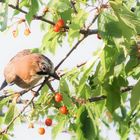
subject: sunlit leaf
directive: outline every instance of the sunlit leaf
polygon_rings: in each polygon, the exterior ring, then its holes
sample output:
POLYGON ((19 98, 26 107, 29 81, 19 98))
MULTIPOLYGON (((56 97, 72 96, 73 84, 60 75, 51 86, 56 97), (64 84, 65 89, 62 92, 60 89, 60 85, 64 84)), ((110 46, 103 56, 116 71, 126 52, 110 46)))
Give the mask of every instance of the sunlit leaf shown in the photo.
POLYGON ((95 121, 93 115, 90 109, 87 109, 86 106, 81 106, 78 111, 77 122, 77 131, 76 129, 77 133, 77 138, 80 140, 80 139, 85 140, 89 139, 90 140, 94 139, 98 139, 98 135, 96 133, 96 129, 97 129, 95 124, 97 123, 95 121))
POLYGON ((8 4, 9 0, 6 0, 5 3, 0 3, 0 7, 1 11, 0 16, 0 31, 4 31, 7 27, 8 13, 8 4))
POLYGON ((26 18, 29 24, 30 24, 34 17, 33 17, 37 12, 39 8, 38 1, 39 0, 31 0, 31 6, 27 15, 26 14, 26 18))
POLYGON ((140 99, 139 93, 140 89, 140 79, 134 87, 132 91, 131 96, 130 102, 131 104, 131 108, 133 108, 139 103, 140 99))
POLYGON ((5 119, 4 123, 7 124, 9 124, 12 120, 14 117, 15 108, 15 104, 11 104, 6 114, 5 115, 5 119))
POLYGON ((66 122, 66 118, 64 118, 59 122, 58 123, 53 129, 52 132, 52 139, 55 139, 58 134, 62 131, 64 126, 66 122))

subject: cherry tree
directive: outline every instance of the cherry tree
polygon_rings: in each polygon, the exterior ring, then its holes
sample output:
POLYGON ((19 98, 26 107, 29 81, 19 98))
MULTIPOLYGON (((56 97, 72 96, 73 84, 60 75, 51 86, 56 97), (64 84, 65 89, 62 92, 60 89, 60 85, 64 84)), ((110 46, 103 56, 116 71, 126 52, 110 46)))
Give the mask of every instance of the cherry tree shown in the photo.
MULTIPOLYGON (((140 83, 139 79, 140 73, 140 45, 139 41, 140 27, 140 2, 133 0, 111 0, 107 1, 99 0, 48 0, 47 2, 44 0, 19 0, 11 2, 8 0, 0 0, 0 31, 3 32, 11 27, 8 25, 8 15, 12 10, 12 17, 10 22, 16 25, 25 24, 26 28, 24 33, 27 37, 31 33, 30 26, 37 19, 40 23, 40 33, 43 29, 44 35, 39 48, 35 48, 31 51, 46 54, 48 51, 54 55, 59 47, 63 47, 65 40, 69 43, 70 50, 62 60, 58 64, 54 69, 58 72, 60 67, 79 46, 90 36, 96 34, 98 38, 104 42, 102 48, 95 53, 90 63, 84 62, 69 70, 63 70, 59 72, 60 79, 59 86, 54 86, 55 79, 48 77, 30 89, 23 89, 20 91, 6 90, 0 96, 0 107, 1 111, 0 122, 0 137, 2 140, 6 140, 10 139, 17 122, 23 123, 27 123, 25 118, 27 118, 31 121, 29 127, 33 128, 35 123, 37 123, 40 117, 47 118, 44 123, 48 127, 52 125, 54 121, 56 122, 52 129, 52 139, 56 138, 58 133, 62 131, 70 132, 72 135, 72 139, 87 140, 100 139, 105 139, 101 133, 103 126, 108 129, 114 124, 114 128, 123 140, 129 139, 131 133, 136 139, 140 137, 139 129, 140 129, 139 119, 140 115, 140 105, 139 103, 140 97, 139 93, 140 89, 140 83), (32 92, 32 97, 25 100, 21 98, 29 92, 32 92), (134 85, 130 85, 130 79, 134 79, 138 82, 134 85), (3 107, 8 106, 8 111, 3 114, 3 107), (18 104, 22 104, 22 109, 17 108, 18 104), (2 124, 5 124, 6 128, 2 128, 2 124), (25 18, 20 18, 20 15, 24 15, 25 18), (47 110, 51 110, 52 114, 47 110), (16 19, 16 22, 12 22, 16 19)), ((14 37, 18 37, 18 27, 12 32, 14 37)), ((41 135, 45 133, 45 129, 43 127, 38 129, 41 135)))

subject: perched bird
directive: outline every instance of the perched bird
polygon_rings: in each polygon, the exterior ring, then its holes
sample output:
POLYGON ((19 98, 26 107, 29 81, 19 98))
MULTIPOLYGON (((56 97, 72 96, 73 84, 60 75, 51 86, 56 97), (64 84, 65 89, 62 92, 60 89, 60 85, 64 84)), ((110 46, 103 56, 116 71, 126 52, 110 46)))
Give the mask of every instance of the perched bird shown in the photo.
POLYGON ((25 89, 33 87, 37 82, 45 76, 50 76, 54 77, 54 78, 59 80, 59 77, 55 71, 53 64, 50 59, 43 55, 39 53, 34 53, 30 51, 32 50, 27 49, 18 53, 11 59, 7 65, 4 70, 4 74, 5 80, 2 85, 1 84, 0 90, 4 88, 7 84, 15 84, 20 87, 25 89))

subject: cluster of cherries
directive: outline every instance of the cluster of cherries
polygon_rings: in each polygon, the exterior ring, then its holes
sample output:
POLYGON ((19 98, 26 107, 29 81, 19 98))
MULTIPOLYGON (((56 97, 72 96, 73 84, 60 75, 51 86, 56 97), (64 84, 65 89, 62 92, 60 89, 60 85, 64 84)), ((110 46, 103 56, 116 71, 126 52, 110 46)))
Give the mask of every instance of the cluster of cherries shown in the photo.
MULTIPOLYGON (((21 19, 17 21, 17 26, 18 27, 19 24, 24 23, 25 23, 26 29, 25 27, 24 34, 26 36, 28 36, 31 32, 29 28, 25 22, 25 19, 21 19)), ((12 31, 13 36, 15 39, 18 35, 18 28, 17 28, 16 29, 12 31)))
MULTIPOLYGON (((60 103, 63 99, 63 98, 62 94, 58 92, 58 93, 55 94, 54 98, 55 102, 60 103)), ((68 110, 66 106, 64 105, 60 107, 59 110, 60 113, 65 115, 68 114, 68 110)), ((44 124, 47 126, 52 126, 53 121, 52 120, 51 118, 46 118, 44 124)), ((38 128, 38 132, 40 135, 44 135, 45 133, 45 128, 44 127, 40 127, 38 128)), ((30 123, 29 126, 29 128, 34 128, 34 127, 33 123, 30 123)))
POLYGON ((59 19, 54 26, 53 29, 54 32, 60 32, 60 30, 64 27, 65 23, 63 19, 59 19))

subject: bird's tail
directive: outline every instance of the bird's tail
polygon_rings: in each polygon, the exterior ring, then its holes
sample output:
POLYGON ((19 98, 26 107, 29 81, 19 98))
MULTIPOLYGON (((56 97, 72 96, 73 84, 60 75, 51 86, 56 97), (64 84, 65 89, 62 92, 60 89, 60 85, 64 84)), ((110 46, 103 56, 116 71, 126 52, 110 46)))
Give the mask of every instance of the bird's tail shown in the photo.
POLYGON ((6 80, 4 80, 0 88, 1 91, 5 86, 6 88, 7 84, 6 80))

